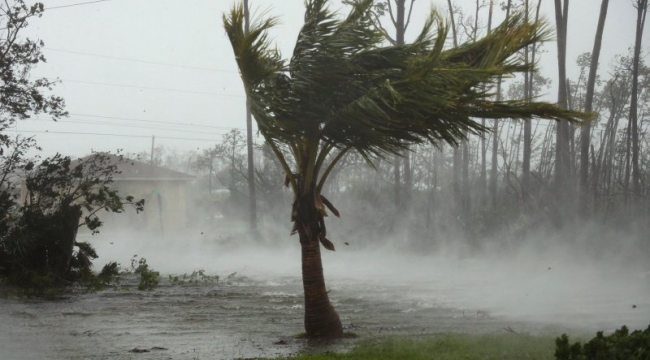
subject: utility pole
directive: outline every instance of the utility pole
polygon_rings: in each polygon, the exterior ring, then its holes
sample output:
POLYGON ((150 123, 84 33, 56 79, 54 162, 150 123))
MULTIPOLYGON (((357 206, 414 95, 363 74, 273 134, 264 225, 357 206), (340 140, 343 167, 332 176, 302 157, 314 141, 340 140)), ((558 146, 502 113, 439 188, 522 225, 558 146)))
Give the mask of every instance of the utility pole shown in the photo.
POLYGON ((154 151, 155 135, 152 135, 151 147, 150 158, 150 164, 153 165, 154 165, 154 151))
MULTIPOLYGON (((246 98, 246 119, 247 141, 247 159, 248 169, 247 173, 248 181, 249 203, 250 227, 251 231, 255 231, 257 226, 256 200, 254 170, 253 146, 252 123, 252 118, 250 102, 248 96, 246 98)), ((248 0, 244 0, 244 9, 245 33, 249 32, 250 21, 249 6, 248 0)))

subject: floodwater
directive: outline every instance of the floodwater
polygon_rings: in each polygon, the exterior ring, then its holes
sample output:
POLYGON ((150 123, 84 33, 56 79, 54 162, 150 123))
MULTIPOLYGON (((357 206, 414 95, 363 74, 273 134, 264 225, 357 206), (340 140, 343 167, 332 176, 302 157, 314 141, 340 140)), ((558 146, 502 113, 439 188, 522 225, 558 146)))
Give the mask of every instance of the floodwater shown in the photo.
MULTIPOLYGON (((164 273, 161 285, 153 291, 138 291, 136 287, 69 296, 57 300, 0 298, 0 359, 225 359, 281 356, 303 351, 343 350, 352 346, 354 339, 332 344, 314 344, 294 336, 302 332, 303 307, 298 249, 261 251, 194 247, 191 242, 173 241, 153 245, 97 240, 98 253, 106 255, 96 263, 115 259, 128 266, 128 250, 146 258, 151 267, 164 273), (221 276, 218 281, 200 281, 196 284, 171 284, 165 274, 186 274, 204 268, 207 274, 221 276)), ((577 266, 574 259, 540 258, 525 261, 514 258, 499 261, 395 255, 395 251, 371 252, 346 247, 334 253, 324 253, 324 266, 330 296, 347 331, 357 334, 361 339, 389 334, 414 336, 452 332, 475 333, 496 333, 506 331, 522 333, 559 335, 563 332, 610 331, 624 324, 633 329, 646 328, 650 322, 650 276, 636 267, 624 270, 596 264, 577 266)), ((122 284, 135 285, 136 278, 129 278, 122 284)))

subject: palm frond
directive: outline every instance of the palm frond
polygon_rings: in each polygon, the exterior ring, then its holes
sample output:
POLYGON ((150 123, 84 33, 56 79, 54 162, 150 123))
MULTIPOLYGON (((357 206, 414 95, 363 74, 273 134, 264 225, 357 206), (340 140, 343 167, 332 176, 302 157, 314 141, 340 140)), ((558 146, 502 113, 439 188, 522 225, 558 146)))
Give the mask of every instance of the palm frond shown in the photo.
POLYGON ((524 63, 516 53, 524 47, 550 38, 550 28, 543 22, 529 23, 521 12, 513 15, 484 38, 445 50, 448 27, 436 12, 431 13, 417 38, 411 43, 400 45, 385 45, 380 27, 373 25, 372 0, 354 1, 347 16, 343 17, 328 10, 328 0, 306 0, 305 24, 301 29, 291 60, 285 63, 270 45, 266 31, 278 22, 274 18, 256 22, 248 34, 243 31, 243 7, 236 5, 224 21, 260 132, 270 142, 291 146, 298 167, 307 160, 304 169, 309 169, 308 180, 314 182, 327 154, 316 155, 308 152, 354 149, 367 160, 390 153, 398 153, 409 145, 424 142, 456 144, 468 135, 487 131, 475 118, 524 118, 535 117, 576 122, 589 118, 586 114, 561 109, 552 104, 534 101, 494 101, 489 85, 498 77, 530 69, 532 65, 524 63), (327 146, 314 146, 323 142, 327 146))
POLYGON ((261 21, 252 24, 248 32, 246 32, 244 24, 244 8, 241 4, 234 7, 229 14, 223 16, 224 27, 231 42, 237 63, 244 83, 247 88, 253 88, 262 82, 266 81, 275 74, 283 70, 284 66, 278 51, 272 48, 269 41, 267 31, 278 23, 277 18, 271 18, 261 21))

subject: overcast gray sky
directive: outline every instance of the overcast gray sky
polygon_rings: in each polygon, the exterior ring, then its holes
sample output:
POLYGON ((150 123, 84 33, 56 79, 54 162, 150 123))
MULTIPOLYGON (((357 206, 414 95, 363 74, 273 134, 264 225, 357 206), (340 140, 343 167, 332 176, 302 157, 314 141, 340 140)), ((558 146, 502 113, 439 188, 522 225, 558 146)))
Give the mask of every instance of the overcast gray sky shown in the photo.
MULTIPOLYGON (((210 147, 232 128, 245 128, 244 94, 229 43, 223 29, 221 17, 235 2, 228 0, 103 0, 44 0, 47 10, 41 19, 32 20, 25 35, 42 39, 45 43, 44 53, 48 62, 39 66, 34 75, 62 79, 55 92, 65 98, 70 117, 56 123, 42 116, 19 123, 16 132, 35 137, 48 155, 57 151, 67 155, 82 156, 93 150, 105 151, 121 148, 129 152, 149 151, 152 135, 156 136, 155 144, 183 151, 210 147)), ((636 13, 631 0, 611 0, 601 58, 601 71, 607 71, 615 54, 624 53, 633 45, 636 13)), ((577 77, 575 59, 579 54, 591 51, 600 5, 600 0, 572 0, 569 16, 568 57, 570 76, 577 77)), ((282 23, 271 33, 285 57, 289 56, 303 18, 303 0, 250 0, 252 9, 280 17, 282 23)), ((446 0, 417 0, 409 33, 414 35, 431 6, 446 12, 446 0)), ((557 78, 555 43, 548 43, 541 62, 542 70, 546 76, 557 78)), ((553 0, 542 0, 542 14, 554 25, 553 0)), ((454 0, 458 4, 470 11, 476 0, 454 0)), ((647 26, 643 46, 650 44, 647 26)), ((549 91, 548 100, 553 101, 555 89, 549 91)), ((501 10, 496 10, 495 17, 502 18, 501 10)), ((480 16, 488 17, 486 8, 480 16)), ((341 1, 333 0, 331 4, 338 5, 341 1)))

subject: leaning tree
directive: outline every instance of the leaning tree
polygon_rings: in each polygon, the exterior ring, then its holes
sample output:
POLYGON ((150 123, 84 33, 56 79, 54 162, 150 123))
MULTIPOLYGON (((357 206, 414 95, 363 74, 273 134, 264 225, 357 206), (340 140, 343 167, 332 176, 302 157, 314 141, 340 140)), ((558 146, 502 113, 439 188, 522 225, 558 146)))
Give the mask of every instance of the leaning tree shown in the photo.
POLYGON ((358 0, 350 3, 348 16, 341 16, 329 10, 327 0, 307 0, 304 24, 298 36, 292 58, 286 62, 271 45, 267 31, 278 22, 275 18, 259 19, 246 31, 243 5, 237 5, 222 17, 259 130, 283 167, 288 185, 295 195, 292 207, 293 234, 298 233, 302 251, 302 274, 305 302, 305 329, 308 336, 342 336, 342 326, 338 315, 330 303, 325 285, 319 246, 334 250, 333 244, 328 240, 324 218, 327 210, 339 217, 339 212, 321 192, 332 170, 347 152, 357 152, 371 164, 374 158, 392 154, 399 155, 411 145, 425 142, 457 144, 468 134, 479 134, 488 130, 473 119, 480 118, 524 118, 537 117, 558 120, 580 121, 585 115, 558 108, 552 104, 525 100, 495 101, 490 86, 495 78, 531 69, 515 54, 528 45, 549 39, 550 32, 544 23, 527 23, 523 14, 512 16, 484 38, 450 48, 445 47, 448 29, 439 15, 434 12, 429 16, 420 33, 412 43, 388 46, 372 15, 374 0, 358 0))

